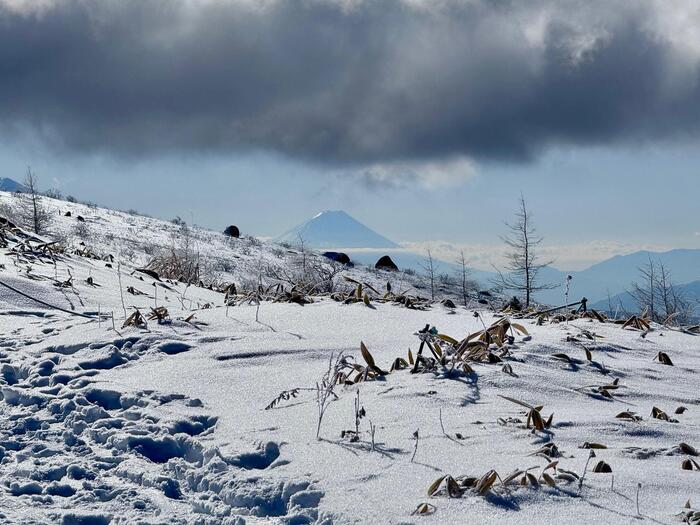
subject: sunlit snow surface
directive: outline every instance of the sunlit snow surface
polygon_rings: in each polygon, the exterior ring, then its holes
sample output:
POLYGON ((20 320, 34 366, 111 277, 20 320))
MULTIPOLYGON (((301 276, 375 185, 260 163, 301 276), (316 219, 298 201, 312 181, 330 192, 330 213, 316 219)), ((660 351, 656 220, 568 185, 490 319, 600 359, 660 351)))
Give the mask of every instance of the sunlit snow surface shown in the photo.
MULTIPOLYGON (((315 395, 307 389, 271 410, 263 410, 282 390, 313 387, 327 366, 331 353, 345 352, 363 363, 358 346, 363 340, 382 369, 419 346, 414 332, 429 323, 458 340, 483 327, 472 311, 459 309, 453 314, 438 305, 423 313, 376 302, 374 310, 359 304, 345 305, 326 299, 307 305, 262 303, 257 323, 255 305, 224 308, 222 294, 181 284, 158 288, 157 303, 168 307, 173 323, 124 329, 116 265, 75 256, 59 259, 57 266, 35 263, 30 274, 2 249, 0 279, 50 303, 84 312, 114 312, 116 332, 109 321, 97 322, 46 309, 5 289, 0 292, 0 458, 0 522, 17 523, 598 523, 675 523, 687 499, 697 506, 700 501, 700 472, 681 470, 680 442, 700 448, 699 384, 700 338, 657 327, 643 339, 640 332, 584 320, 540 327, 524 321, 532 339, 517 336, 508 361, 515 375, 502 372, 503 363, 474 366, 474 375, 392 373, 379 380, 337 389, 338 400, 331 403, 317 441, 315 395), (585 441, 608 445, 591 462, 581 490, 577 483, 498 489, 484 497, 468 491, 459 498, 428 497, 427 487, 443 474, 479 476, 494 468, 503 478, 516 469, 547 465, 547 459, 531 454, 550 441, 560 450, 559 467, 582 474, 590 450, 579 448, 585 441), (541 406, 545 418, 554 413, 551 431, 532 433, 519 424, 499 424, 498 419, 525 418, 519 406, 498 396, 503 395, 541 406), (361 442, 340 439, 341 431, 354 429, 354 404, 357 388, 367 416, 361 421, 361 442), (609 384, 617 377, 620 385, 612 400, 579 392, 580 387, 609 384), (584 340, 595 364, 588 362, 581 345, 566 341, 583 328, 603 336, 595 342, 584 340), (423 501, 436 506, 432 516, 413 516, 411 512, 423 501), (649 417, 654 405, 680 421, 676 424, 649 417), (57 288, 48 278, 67 279, 69 267, 75 290, 57 288), (611 465, 614 476, 589 472, 600 459, 611 465), (625 409, 644 417, 637 423, 614 418, 625 409), (653 359, 660 350, 668 353, 676 366, 663 366, 653 359), (377 426, 375 451, 370 451, 369 420, 377 426), (562 352, 577 360, 573 364, 554 359, 550 355, 562 352), (198 326, 180 320, 195 311, 198 326), (689 409, 681 415, 673 414, 681 404, 689 409), (413 461, 416 431, 420 437, 413 461), (90 275, 97 287, 84 282, 90 275)), ((153 280, 130 272, 149 257, 135 240, 166 242, 174 226, 158 221, 60 203, 61 212, 72 208, 73 218, 57 217, 59 231, 72 232, 76 212, 85 216, 93 235, 85 242, 98 252, 122 253, 122 287, 133 286, 147 295, 125 297, 127 308, 138 305, 144 312, 155 302, 153 280)), ((254 260, 275 259, 271 245, 245 247, 239 263, 253 277, 254 260)), ((242 248, 214 233, 201 249, 210 253, 234 253, 242 248)), ((496 319, 484 313, 486 324, 496 319)))

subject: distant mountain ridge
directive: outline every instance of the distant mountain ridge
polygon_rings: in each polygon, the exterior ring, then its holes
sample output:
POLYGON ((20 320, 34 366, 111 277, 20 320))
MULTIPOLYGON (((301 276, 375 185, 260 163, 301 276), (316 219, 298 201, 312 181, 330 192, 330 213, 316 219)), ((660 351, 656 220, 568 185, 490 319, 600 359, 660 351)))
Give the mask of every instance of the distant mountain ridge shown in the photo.
POLYGON ((301 240, 310 247, 317 248, 383 248, 390 249, 400 248, 398 244, 372 230, 343 211, 336 210, 334 211, 324 211, 280 236, 275 239, 276 242, 288 242, 292 244, 298 244, 301 240))
MULTIPOLYGON (((629 312, 635 312, 638 308, 635 300, 628 290, 615 295, 600 301, 592 305, 592 308, 603 311, 614 311, 618 309, 629 312)), ((684 284, 674 285, 674 289, 683 299, 691 304, 700 306, 700 280, 684 284)))
POLYGON ((542 276, 542 281, 562 285, 552 290, 546 290, 537 295, 539 301, 550 303, 563 303, 563 287, 567 274, 572 276, 569 297, 578 299, 585 296, 592 302, 607 301, 608 294, 612 297, 625 292, 633 282, 639 280, 638 269, 647 264, 650 260, 656 264, 661 263, 669 270, 674 284, 680 285, 700 280, 700 249, 676 249, 665 252, 638 251, 631 254, 614 256, 579 272, 564 272, 548 267, 542 276))

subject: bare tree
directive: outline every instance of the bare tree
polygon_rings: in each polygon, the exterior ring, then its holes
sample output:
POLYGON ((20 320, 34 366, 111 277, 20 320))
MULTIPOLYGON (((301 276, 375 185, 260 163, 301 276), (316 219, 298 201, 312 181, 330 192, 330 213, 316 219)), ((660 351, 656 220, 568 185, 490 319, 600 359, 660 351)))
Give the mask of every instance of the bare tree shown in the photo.
POLYGON ((649 318, 663 324, 675 322, 686 322, 692 315, 692 307, 673 282, 670 270, 660 261, 654 262, 650 256, 648 262, 642 267, 638 268, 640 280, 632 283, 632 289, 628 292, 634 300, 640 312, 646 312, 649 318))
POLYGON ((507 247, 505 273, 496 267, 498 274, 495 284, 505 289, 524 295, 526 308, 530 306, 535 292, 553 288, 552 284, 543 284, 539 282, 538 275, 542 269, 551 264, 553 261, 542 262, 537 254, 537 250, 543 239, 538 236, 532 221, 531 214, 526 205, 525 197, 521 194, 519 202, 519 209, 516 214, 516 222, 506 224, 510 232, 501 238, 507 247))
POLYGON ((37 234, 41 234, 47 231, 49 220, 49 215, 48 211, 44 205, 38 189, 37 177, 29 166, 23 183, 26 189, 18 195, 19 201, 19 217, 22 225, 37 234))
POLYGON ((421 266, 425 273, 425 278, 428 283, 430 287, 431 293, 431 300, 435 301, 435 292, 436 276, 435 265, 430 249, 427 249, 427 256, 421 266))
POLYGON ((656 284, 657 278, 657 269, 653 260, 649 257, 648 262, 643 266, 638 268, 640 280, 632 283, 632 290, 629 292, 636 302, 640 312, 645 312, 652 320, 657 320, 656 309, 656 296, 657 288, 656 284))
POLYGON ((298 235, 298 248, 300 252, 300 262, 301 266, 302 276, 304 278, 306 277, 307 269, 307 254, 308 250, 306 245, 305 240, 300 232, 298 235))
POLYGON ((470 279, 471 271, 467 264, 466 259, 464 254, 464 250, 461 250, 458 258, 456 262, 459 266, 456 272, 457 274, 457 279, 459 283, 464 306, 466 307, 468 303, 469 294, 478 288, 477 284, 474 280, 470 279))

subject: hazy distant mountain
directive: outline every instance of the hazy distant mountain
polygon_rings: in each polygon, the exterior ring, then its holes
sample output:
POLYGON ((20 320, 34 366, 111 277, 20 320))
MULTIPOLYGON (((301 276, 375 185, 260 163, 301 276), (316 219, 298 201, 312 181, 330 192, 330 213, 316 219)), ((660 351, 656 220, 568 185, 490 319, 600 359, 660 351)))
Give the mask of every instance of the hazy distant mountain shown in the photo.
MULTIPOLYGON (((604 311, 614 310, 618 308, 628 312, 635 312, 639 309, 633 297, 627 290, 611 297, 609 302, 607 298, 592 305, 592 308, 604 311)), ((689 283, 677 285, 673 287, 681 297, 692 305, 700 306, 700 280, 689 283)))
MULTIPOLYGON (((638 269, 648 263, 650 259, 655 263, 662 262, 671 274, 673 282, 680 285, 700 280, 700 249, 676 249, 665 252, 657 252, 641 251, 626 255, 616 256, 596 264, 583 271, 567 273, 573 278, 570 284, 570 298, 577 300, 585 295, 592 303, 604 300, 607 304, 608 293, 611 297, 624 293, 626 289, 630 288, 631 283, 639 279, 639 273, 638 269)), ((543 280, 557 284, 557 289, 545 291, 538 294, 538 300, 543 302, 559 304, 563 303, 564 284, 567 274, 552 268, 543 273, 543 280)))
POLYGON ((372 230, 343 211, 324 211, 305 222, 297 226, 276 239, 277 242, 286 242, 298 244, 302 238, 304 243, 313 248, 400 248, 397 244, 372 230))
POLYGON ((22 192, 26 190, 26 187, 22 184, 17 182, 12 179, 8 178, 0 178, 0 191, 13 192, 22 192))

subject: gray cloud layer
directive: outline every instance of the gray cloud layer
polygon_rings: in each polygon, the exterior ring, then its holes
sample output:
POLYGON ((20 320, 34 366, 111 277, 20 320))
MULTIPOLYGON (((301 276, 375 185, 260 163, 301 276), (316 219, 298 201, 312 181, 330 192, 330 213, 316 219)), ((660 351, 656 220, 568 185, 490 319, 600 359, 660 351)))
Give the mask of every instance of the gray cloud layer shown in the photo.
POLYGON ((537 2, 428 0, 367 1, 357 0, 298 0, 254 2, 203 0, 28 0, 0 0, 0 134, 5 137, 31 136, 67 153, 102 152, 131 156, 152 155, 177 150, 188 152, 270 150, 298 158, 347 165, 423 160, 460 156, 482 159, 527 159, 554 144, 588 144, 665 139, 698 132, 700 121, 700 17, 696 3, 640 1, 537 2))

